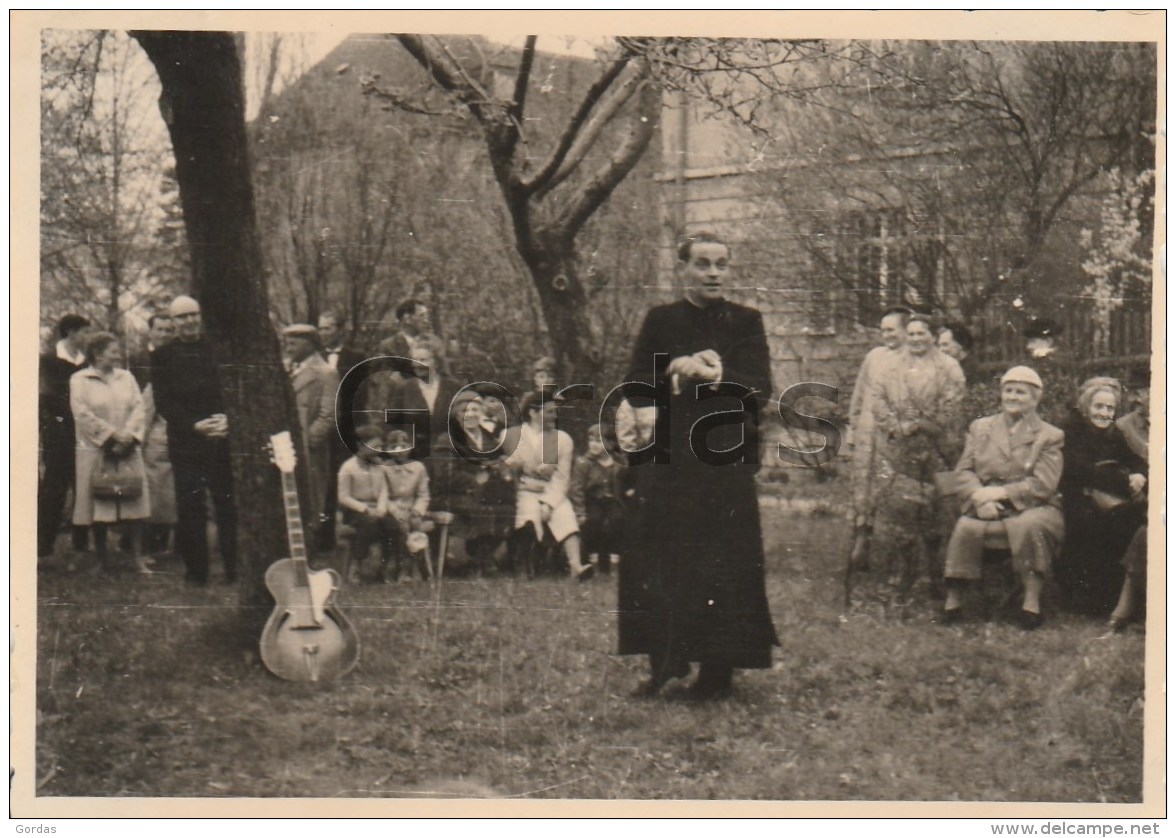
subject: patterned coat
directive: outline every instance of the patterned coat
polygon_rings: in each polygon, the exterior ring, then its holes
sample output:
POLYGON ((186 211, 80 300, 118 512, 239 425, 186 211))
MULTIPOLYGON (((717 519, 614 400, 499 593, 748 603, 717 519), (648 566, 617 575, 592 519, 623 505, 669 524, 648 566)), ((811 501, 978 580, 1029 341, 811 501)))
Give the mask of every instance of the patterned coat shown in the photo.
POLYGON ((102 461, 104 446, 117 430, 129 432, 139 444, 129 456, 143 469, 142 444, 145 437, 145 418, 144 403, 138 385, 131 373, 123 369, 115 369, 105 376, 92 366, 73 374, 70 380, 70 402, 76 429, 76 478, 73 523, 79 525, 146 518, 150 508, 150 497, 145 476, 142 494, 134 500, 120 501, 93 498, 90 480, 102 461))
POLYGON ((957 522, 948 545, 945 575, 950 578, 979 579, 986 536, 1003 527, 1017 570, 1048 573, 1065 533, 1058 490, 1063 464, 1064 433, 1032 412, 1014 425, 1007 414, 1001 413, 973 421, 968 431, 963 452, 957 468, 956 496, 963 514, 957 522), (1007 517, 998 523, 974 518, 975 507, 970 498, 978 488, 992 485, 1004 486, 1009 496, 1007 517))
POLYGON ((932 473, 950 468, 952 459, 945 450, 949 440, 959 433, 959 413, 966 381, 958 362, 932 347, 921 357, 906 349, 902 350, 872 383, 871 409, 873 413, 878 454, 889 461, 894 469, 922 482, 929 482, 932 473))

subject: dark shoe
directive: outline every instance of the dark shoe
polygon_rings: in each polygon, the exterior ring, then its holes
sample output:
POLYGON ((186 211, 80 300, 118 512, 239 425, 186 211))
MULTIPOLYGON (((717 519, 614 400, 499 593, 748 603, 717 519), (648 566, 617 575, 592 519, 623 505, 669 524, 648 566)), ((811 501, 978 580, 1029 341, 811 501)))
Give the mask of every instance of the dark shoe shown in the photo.
POLYGON ((1041 614, 1025 610, 1022 610, 1018 617, 1018 624, 1021 629, 1027 631, 1037 630, 1043 623, 1043 618, 1041 614))
POLYGON ((671 680, 684 678, 689 676, 691 672, 691 664, 685 660, 668 663, 662 667, 660 671, 653 673, 650 678, 642 682, 631 694, 635 697, 653 697, 671 680))
POLYGON ((733 668, 726 666, 717 666, 703 664, 700 668, 699 675, 688 691, 689 699, 695 701, 705 701, 718 700, 729 696, 733 690, 733 668))
POLYGON ((1124 632, 1127 628, 1129 620, 1125 619, 1121 619, 1113 617, 1109 619, 1106 627, 1109 633, 1116 634, 1124 632))
POLYGON ((961 623, 963 619, 963 610, 960 606, 948 609, 944 609, 940 618, 941 624, 949 626, 957 625, 961 623))
POLYGON ((582 583, 591 579, 595 574, 596 566, 592 564, 584 565, 576 576, 577 581, 582 583))

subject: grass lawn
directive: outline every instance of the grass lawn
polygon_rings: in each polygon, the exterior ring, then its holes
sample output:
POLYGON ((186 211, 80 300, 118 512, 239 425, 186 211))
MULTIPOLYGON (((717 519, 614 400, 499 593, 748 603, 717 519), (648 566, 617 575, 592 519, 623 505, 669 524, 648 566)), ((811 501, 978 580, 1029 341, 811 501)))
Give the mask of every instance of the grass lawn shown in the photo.
POLYGON ((652 701, 627 696, 644 674, 644 660, 615 656, 615 582, 604 576, 584 585, 556 579, 446 580, 438 605, 426 583, 346 588, 341 598, 364 643, 361 664, 334 685, 279 682, 254 660, 246 663, 224 626, 232 623, 237 594, 229 588, 187 589, 178 562, 149 577, 42 574, 38 590, 37 761, 38 795, 298 797, 499 796, 524 798, 1139 802, 1142 782, 1144 636, 1138 631, 1103 640, 1101 624, 1058 615, 1029 635, 997 619, 948 628, 931 624, 932 601, 901 609, 842 606, 841 567, 847 536, 844 518, 767 498, 764 502, 769 596, 782 643, 773 670, 740 673, 734 698, 709 705, 690 705, 672 690, 652 701))

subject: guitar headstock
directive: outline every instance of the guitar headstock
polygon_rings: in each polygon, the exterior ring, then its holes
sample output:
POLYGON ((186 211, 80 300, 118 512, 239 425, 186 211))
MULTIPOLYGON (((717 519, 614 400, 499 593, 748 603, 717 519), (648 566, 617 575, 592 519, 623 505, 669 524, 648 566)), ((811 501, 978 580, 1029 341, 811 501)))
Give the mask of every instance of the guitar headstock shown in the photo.
POLYGON ((271 459, 282 473, 294 473, 296 464, 296 456, 291 435, 287 430, 270 436, 271 459))

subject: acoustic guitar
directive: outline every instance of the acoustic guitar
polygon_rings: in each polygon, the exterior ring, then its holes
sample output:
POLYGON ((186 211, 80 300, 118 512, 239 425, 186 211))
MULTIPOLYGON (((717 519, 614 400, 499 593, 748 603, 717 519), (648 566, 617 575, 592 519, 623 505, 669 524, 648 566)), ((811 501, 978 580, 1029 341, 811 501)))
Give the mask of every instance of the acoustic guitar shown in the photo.
POLYGON ((275 561, 266 572, 265 581, 277 604, 267 621, 260 640, 261 660, 272 673, 285 680, 318 682, 337 679, 352 669, 359 659, 359 640, 352 625, 333 600, 341 582, 339 574, 331 569, 313 571, 308 566, 295 475, 296 459, 289 431, 271 436, 272 457, 281 474, 290 557, 275 561))

